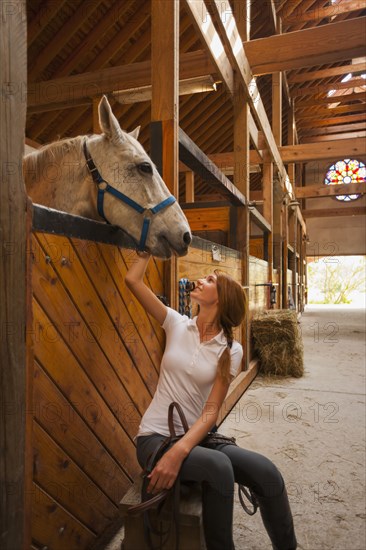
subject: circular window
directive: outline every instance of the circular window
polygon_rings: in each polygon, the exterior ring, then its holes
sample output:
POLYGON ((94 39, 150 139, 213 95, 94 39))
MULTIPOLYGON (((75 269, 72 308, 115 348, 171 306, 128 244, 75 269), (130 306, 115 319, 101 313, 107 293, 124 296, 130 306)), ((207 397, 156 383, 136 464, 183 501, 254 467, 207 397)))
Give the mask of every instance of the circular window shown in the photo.
MULTIPOLYGON (((324 183, 327 185, 336 185, 360 182, 366 183, 366 170, 365 165, 363 162, 353 159, 343 159, 330 166, 326 174, 324 183)), ((358 194, 351 194, 347 195, 338 195, 335 197, 337 200, 347 202, 358 199, 361 196, 358 194)))

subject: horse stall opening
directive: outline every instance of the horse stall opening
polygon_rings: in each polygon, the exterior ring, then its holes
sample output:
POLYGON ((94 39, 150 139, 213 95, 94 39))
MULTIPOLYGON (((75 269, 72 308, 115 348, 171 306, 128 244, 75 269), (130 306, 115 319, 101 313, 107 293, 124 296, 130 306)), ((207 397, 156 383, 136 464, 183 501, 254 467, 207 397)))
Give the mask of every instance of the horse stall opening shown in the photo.
MULTIPOLYGON (((118 504, 141 470, 135 456, 134 438, 142 415, 149 404, 157 384, 160 361, 164 346, 164 331, 144 310, 127 289, 124 280, 127 269, 136 256, 128 237, 110 226, 34 205, 33 231, 31 237, 32 285, 32 317, 27 328, 32 340, 34 361, 31 367, 33 380, 32 425, 33 470, 31 523, 33 548, 49 548, 53 550, 88 549, 98 544, 100 537, 119 519, 118 504)), ((186 257, 178 258, 178 278, 185 277, 193 279, 219 268, 241 281, 241 259, 238 252, 195 237, 186 257)), ((156 294, 164 296, 164 262, 153 257, 148 266, 145 280, 156 294)), ((242 339, 238 330, 236 337, 242 339)))

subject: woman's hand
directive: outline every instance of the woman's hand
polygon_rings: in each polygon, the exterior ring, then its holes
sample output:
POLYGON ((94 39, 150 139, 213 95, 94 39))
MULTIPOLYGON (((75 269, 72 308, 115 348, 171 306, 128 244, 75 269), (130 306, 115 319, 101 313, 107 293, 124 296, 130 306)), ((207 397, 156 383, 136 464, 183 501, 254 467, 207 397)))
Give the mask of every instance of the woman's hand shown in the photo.
POLYGON ((173 447, 165 453, 148 476, 150 482, 147 488, 147 492, 150 493, 156 494, 165 489, 171 489, 179 473, 181 465, 185 456, 178 452, 173 447))

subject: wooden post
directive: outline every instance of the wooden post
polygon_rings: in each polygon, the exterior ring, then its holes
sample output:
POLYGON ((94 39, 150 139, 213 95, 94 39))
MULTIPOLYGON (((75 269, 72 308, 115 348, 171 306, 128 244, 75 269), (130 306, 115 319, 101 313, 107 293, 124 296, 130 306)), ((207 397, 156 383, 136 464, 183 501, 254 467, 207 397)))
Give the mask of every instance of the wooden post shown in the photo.
POLYGON ((282 308, 283 283, 282 279, 283 261, 282 263, 283 251, 282 226, 282 211, 283 193, 281 185, 277 178, 274 180, 273 191, 273 226, 272 230, 273 244, 273 266, 278 272, 279 277, 278 278, 279 285, 277 289, 277 294, 279 298, 279 308, 282 308))
MULTIPOLYGON (((268 273, 268 281, 273 283, 273 230, 274 232, 273 223, 273 164, 270 155, 266 152, 263 157, 263 197, 264 201, 263 206, 263 214, 266 219, 271 225, 271 231, 267 237, 267 251, 268 273)), ((270 308, 270 299, 267 307, 270 308)))
MULTIPOLYGON (((244 101, 244 95, 238 82, 238 92, 234 97, 234 185, 241 191, 249 202, 250 183, 249 168, 249 148, 250 144, 249 127, 248 121, 250 112, 248 103, 244 101)), ((250 281, 249 276, 249 251, 250 229, 250 213, 247 205, 244 207, 239 207, 237 211, 237 222, 236 245, 238 249, 242 254, 242 282, 243 286, 249 286, 250 281)), ((244 369, 247 370, 249 366, 250 356, 250 329, 249 308, 247 309, 248 321, 243 324, 242 341, 244 349, 244 369)), ((249 294, 250 288, 246 289, 249 304, 249 294)))
POLYGON ((3 550, 21 550, 30 548, 30 494, 27 485, 27 467, 32 463, 29 454, 30 436, 29 423, 30 412, 26 338, 27 298, 27 201, 22 174, 22 158, 24 153, 26 102, 24 85, 27 80, 26 32, 25 1, 9 4, 9 11, 4 7, 0 20, 0 81, 2 92, 0 107, 0 248, 1 252, 0 275, 1 378, 0 382, 1 402, 0 429, 0 480, 1 490, 0 521, 0 545, 3 550))
MULTIPOLYGON (((280 284, 278 288, 280 299, 280 307, 286 307, 287 301, 287 244, 288 240, 287 213, 287 208, 285 208, 286 216, 283 215, 282 198, 278 204, 278 200, 280 193, 280 187, 278 184, 277 195, 273 211, 273 231, 275 244, 276 266, 279 272, 279 280, 280 284)), ((282 147, 282 83, 283 77, 281 72, 276 72, 272 74, 272 130, 275 142, 278 147, 282 147)), ((277 18, 276 26, 277 34, 281 34, 281 19, 277 18)))
POLYGON ((289 304, 288 301, 288 276, 287 278, 288 263, 288 207, 286 203, 283 208, 282 221, 283 248, 283 260, 282 264, 283 270, 282 276, 283 284, 283 292, 282 296, 283 304, 283 308, 287 309, 289 304))
MULTIPOLYGON (((250 122, 250 109, 249 105, 245 100, 245 95, 239 77, 234 76, 234 132, 234 184, 243 194, 248 202, 250 199, 250 160, 249 156, 250 144, 250 134, 249 130, 250 122)), ((248 204, 244 207, 237 208, 236 245, 238 249, 242 254, 242 285, 249 287, 250 283, 249 270, 250 228, 250 214, 248 204)), ((249 0, 241 1, 235 0, 233 5, 237 28, 241 38, 244 42, 250 40, 251 12, 251 4, 249 0)), ((250 357, 250 315, 249 306, 250 288, 246 289, 248 302, 247 317, 247 322, 243 323, 242 340, 244 354, 243 358, 244 362, 244 370, 249 369, 250 357)))
MULTIPOLYGON (((282 72, 275 72, 272 76, 272 130, 275 141, 278 147, 282 146, 282 93, 283 77, 282 72)), ((280 17, 277 17, 277 21, 275 21, 277 34, 281 34, 282 30, 282 21, 280 17)))
POLYGON ((296 311, 298 308, 298 296, 297 277, 296 277, 298 270, 298 262, 297 258, 298 246, 298 227, 297 210, 296 206, 293 213, 293 248, 294 248, 292 272, 292 290, 294 303, 296 311))
POLYGON ((272 129, 274 138, 278 147, 282 145, 282 72, 277 72, 272 75, 272 129))
MULTIPOLYGON (((288 111, 288 145, 295 145, 295 114, 294 103, 293 101, 288 111)), ((290 181, 295 189, 295 163, 288 163, 288 174, 290 181)))
MULTIPOLYGON (((178 147, 179 93, 178 89, 179 79, 179 0, 168 2, 164 0, 153 0, 151 7, 152 35, 152 52, 151 56, 152 76, 152 95, 151 110, 152 126, 151 153, 154 161, 160 169, 162 177, 173 195, 178 199, 179 195, 178 163, 179 165, 178 147), (157 153, 156 132, 160 135, 160 152, 157 153)), ((166 277, 165 292, 172 308, 177 308, 178 293, 177 284, 177 263, 175 255, 166 265, 165 275, 166 277)))
POLYGON ((299 308, 300 312, 304 312, 304 295, 305 289, 304 285, 305 281, 304 270, 304 243, 305 235, 302 228, 301 224, 298 224, 299 244, 299 274, 300 294, 299 292, 300 297, 300 301, 299 308))
POLYGON ((185 193, 185 202, 188 203, 193 203, 195 200, 194 191, 195 193, 194 184, 194 172, 190 171, 189 171, 185 173, 185 186, 186 184, 185 193))
MULTIPOLYGON (((292 290, 293 298, 296 310, 297 310, 298 306, 297 287, 296 283, 297 263, 297 259, 296 255, 298 250, 297 225, 298 227, 297 213, 297 209, 295 208, 290 217, 293 224, 292 233, 293 231, 293 242, 291 242, 294 250, 292 263, 291 267, 292 273, 292 290)), ((292 103, 289 109, 288 116, 288 145, 295 145, 295 118, 294 103, 292 103)), ((288 175, 294 190, 295 188, 295 163, 290 163, 288 166, 288 175)))

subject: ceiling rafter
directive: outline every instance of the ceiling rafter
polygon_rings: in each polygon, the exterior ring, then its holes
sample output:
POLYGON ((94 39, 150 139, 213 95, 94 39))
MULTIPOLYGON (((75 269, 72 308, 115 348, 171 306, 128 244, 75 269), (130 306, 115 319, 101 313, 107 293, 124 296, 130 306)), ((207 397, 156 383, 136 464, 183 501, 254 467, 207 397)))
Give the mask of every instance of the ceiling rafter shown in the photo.
POLYGON ((351 59, 355 57, 364 55, 364 38, 366 17, 361 17, 340 22, 302 30, 290 32, 244 43, 245 50, 253 73, 257 75, 303 67, 351 59), (339 47, 339 43, 343 43, 344 47, 339 47))
POLYGON ((299 6, 291 16, 285 17, 283 21, 284 25, 288 25, 312 21, 319 21, 323 19, 336 17, 342 14, 347 14, 356 11, 361 10, 365 8, 365 4, 364 0, 342 0, 342 1, 331 6, 305 11, 301 5, 299 6))
MULTIPOLYGON (((292 97, 301 97, 307 95, 316 95, 324 92, 328 92, 330 89, 337 90, 344 90, 356 88, 364 88, 366 91, 366 83, 365 79, 361 78, 355 78, 345 82, 332 82, 325 84, 321 84, 292 89, 292 97)), ((335 99, 338 96, 334 96, 335 99)))
POLYGON ((289 84, 300 83, 309 81, 313 80, 322 79, 333 76, 344 75, 351 73, 362 72, 366 71, 366 62, 360 62, 362 63, 347 64, 336 67, 313 71, 305 72, 295 75, 289 75, 288 80, 289 84))

